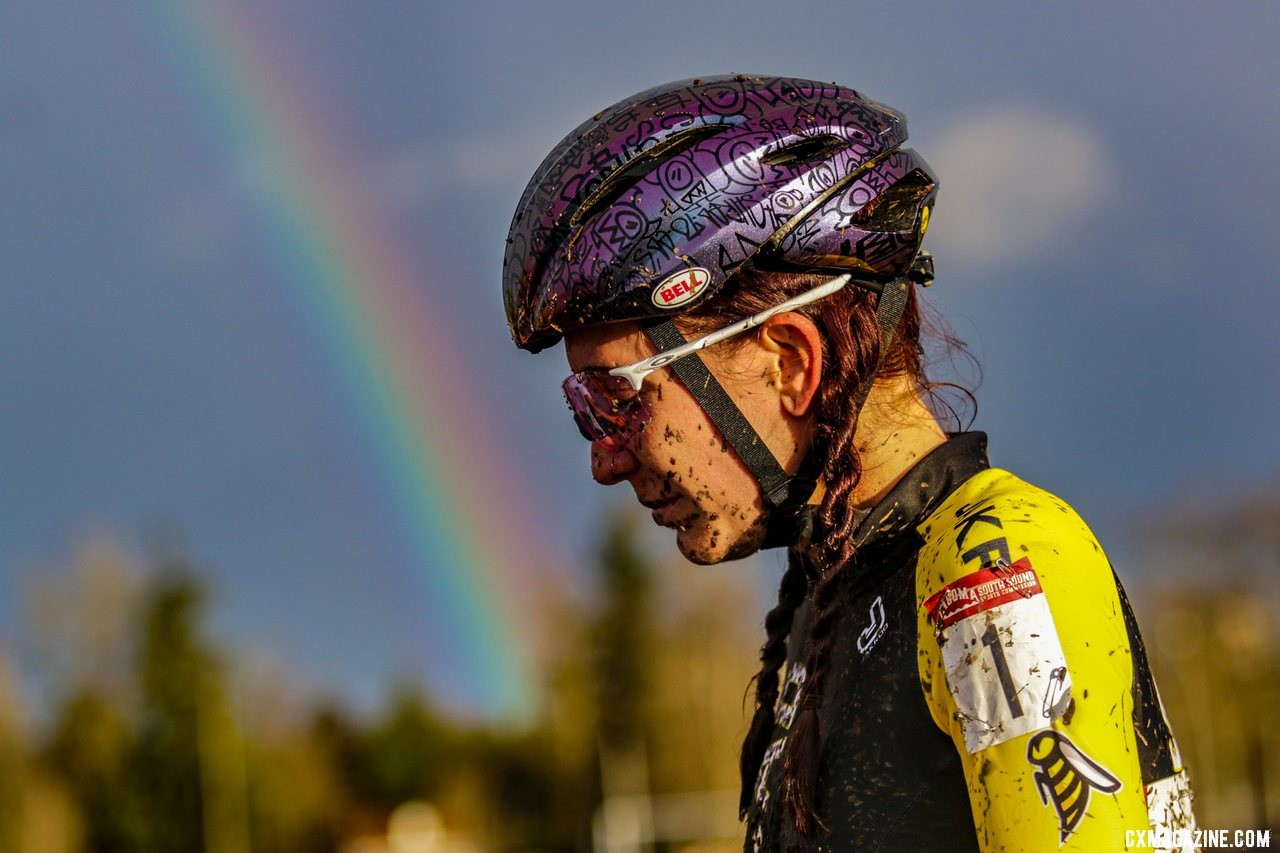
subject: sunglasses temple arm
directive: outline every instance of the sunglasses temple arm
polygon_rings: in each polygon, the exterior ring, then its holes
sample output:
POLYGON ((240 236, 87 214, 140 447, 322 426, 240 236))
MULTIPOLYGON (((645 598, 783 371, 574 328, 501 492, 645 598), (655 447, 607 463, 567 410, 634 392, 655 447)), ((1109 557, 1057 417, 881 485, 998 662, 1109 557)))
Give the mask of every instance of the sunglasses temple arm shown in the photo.
POLYGON ((624 377, 635 391, 639 391, 645 377, 656 370, 676 360, 758 326, 774 316, 818 300, 841 290, 853 277, 845 274, 771 308, 743 320, 677 347, 631 365, 615 368, 609 371, 610 375, 624 377))

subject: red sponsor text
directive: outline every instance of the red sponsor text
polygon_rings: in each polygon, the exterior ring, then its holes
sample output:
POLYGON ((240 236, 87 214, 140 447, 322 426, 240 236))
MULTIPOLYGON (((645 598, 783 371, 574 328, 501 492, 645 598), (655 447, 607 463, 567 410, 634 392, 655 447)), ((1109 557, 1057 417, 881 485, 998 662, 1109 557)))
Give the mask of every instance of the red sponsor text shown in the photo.
POLYGON ((947 585, 926 600, 924 604, 929 620, 937 630, 942 630, 964 619, 1008 602, 1044 593, 1028 558, 1024 557, 1004 569, 984 568, 963 577, 947 585))
POLYGON ((669 307, 682 304, 691 300, 699 293, 708 282, 710 277, 706 271, 700 268, 695 268, 688 271, 687 275, 673 276, 657 288, 654 297, 654 302, 664 307, 669 307))

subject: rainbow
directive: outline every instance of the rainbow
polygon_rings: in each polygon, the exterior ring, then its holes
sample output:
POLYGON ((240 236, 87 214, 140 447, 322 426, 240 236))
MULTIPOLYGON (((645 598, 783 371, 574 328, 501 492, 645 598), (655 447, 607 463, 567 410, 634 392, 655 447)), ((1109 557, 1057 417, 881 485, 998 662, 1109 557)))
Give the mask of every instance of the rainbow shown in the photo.
POLYGON ((387 496, 427 606, 430 635, 451 650, 449 679, 453 690, 466 694, 466 703, 510 722, 528 721, 536 705, 535 640, 529 601, 519 598, 541 579, 531 576, 556 553, 519 509, 520 500, 481 491, 482 484, 510 484, 515 465, 505 465, 500 443, 487 435, 486 418, 474 409, 475 388, 461 372, 448 320, 426 304, 423 285, 430 279, 390 237, 395 230, 369 196, 337 131, 341 126, 300 77, 285 40, 248 3, 153 0, 154 24, 176 68, 189 86, 216 145, 229 160, 259 164, 268 180, 255 201, 262 229, 285 267, 280 286, 319 345, 387 496))

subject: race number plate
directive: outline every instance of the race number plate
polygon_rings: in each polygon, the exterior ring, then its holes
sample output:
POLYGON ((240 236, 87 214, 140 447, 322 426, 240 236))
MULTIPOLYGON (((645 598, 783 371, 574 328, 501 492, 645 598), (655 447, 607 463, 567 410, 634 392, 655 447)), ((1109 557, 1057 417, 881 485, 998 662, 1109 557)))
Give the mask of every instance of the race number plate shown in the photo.
POLYGON ((995 568, 985 568, 954 581, 929 598, 924 605, 940 643, 948 686, 956 703, 968 753, 972 753, 1044 727, 1065 713, 1070 703, 1070 675, 1043 589, 1028 557, 1010 565, 1002 562, 995 568))

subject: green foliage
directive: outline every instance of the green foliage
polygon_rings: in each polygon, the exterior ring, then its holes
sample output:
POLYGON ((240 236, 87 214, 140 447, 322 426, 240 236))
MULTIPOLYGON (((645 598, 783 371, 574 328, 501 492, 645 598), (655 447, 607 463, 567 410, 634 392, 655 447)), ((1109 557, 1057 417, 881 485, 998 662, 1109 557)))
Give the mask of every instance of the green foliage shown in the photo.
POLYGON ((78 804, 85 823, 86 847, 95 850, 146 850, 148 831, 136 773, 137 736, 124 714, 111 700, 91 690, 70 696, 62 708, 44 754, 48 767, 62 778, 78 804))
POLYGON ((215 701, 217 672, 214 656, 198 635, 198 623, 205 593, 182 569, 169 569, 151 589, 144 604, 138 666, 142 702, 139 735, 134 757, 138 784, 143 788, 149 805, 150 836, 141 850, 200 850, 204 840, 204 814, 202 809, 199 740, 200 715, 202 702, 215 701))
POLYGON ((352 765, 357 797, 389 813, 397 804, 416 799, 433 800, 440 794, 443 783, 454 767, 462 735, 456 730, 450 731, 428 707, 421 691, 402 687, 395 694, 385 718, 355 741, 352 765))
POLYGON ((64 700, 43 752, 45 763, 66 785, 85 823, 85 846, 94 850, 162 851, 203 849, 204 833, 198 732, 200 705, 216 701, 218 677, 213 655, 199 634, 198 624, 204 595, 198 583, 180 566, 174 565, 152 584, 141 606, 135 643, 138 696, 137 708, 126 708, 122 700, 85 685, 64 700))

